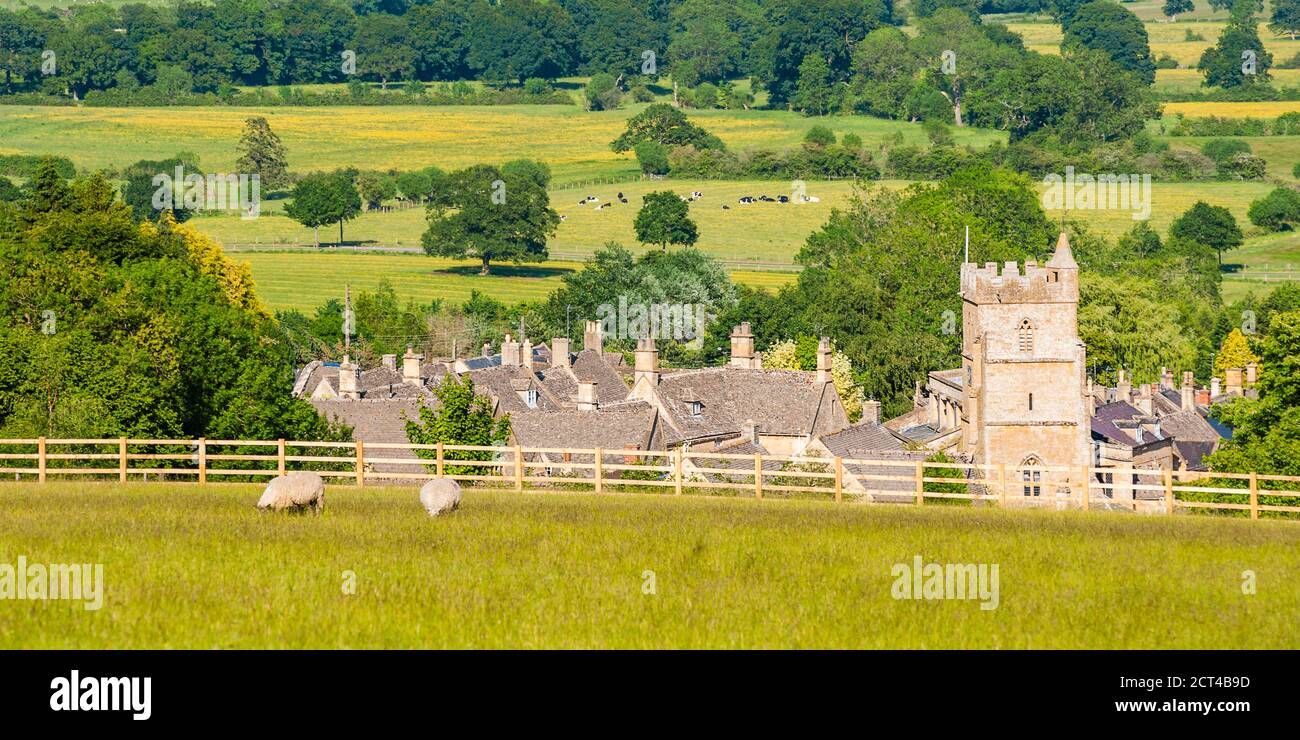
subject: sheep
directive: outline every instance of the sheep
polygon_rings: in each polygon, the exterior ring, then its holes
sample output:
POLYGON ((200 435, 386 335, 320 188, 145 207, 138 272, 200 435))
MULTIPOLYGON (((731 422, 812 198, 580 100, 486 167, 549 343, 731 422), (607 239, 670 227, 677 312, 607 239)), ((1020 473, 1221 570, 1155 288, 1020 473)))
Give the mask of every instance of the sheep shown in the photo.
POLYGON ((296 471, 270 479, 262 496, 257 503, 257 508, 264 511, 269 510, 273 511, 298 510, 311 507, 317 515, 322 514, 324 506, 324 482, 320 475, 314 472, 296 471))
POLYGON ((420 503, 429 515, 435 517, 441 514, 453 511, 458 508, 461 498, 461 492, 458 483, 454 480, 446 478, 435 478, 425 483, 421 488, 419 494, 420 503))

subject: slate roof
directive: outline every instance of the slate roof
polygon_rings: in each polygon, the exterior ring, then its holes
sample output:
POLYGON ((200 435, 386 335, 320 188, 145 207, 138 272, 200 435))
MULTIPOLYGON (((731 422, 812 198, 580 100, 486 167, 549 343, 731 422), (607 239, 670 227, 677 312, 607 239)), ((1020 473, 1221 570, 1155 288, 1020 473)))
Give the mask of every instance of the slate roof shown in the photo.
POLYGON ((672 446, 684 441, 731 435, 739 432, 747 420, 755 421, 761 434, 804 435, 813 433, 816 416, 822 405, 822 395, 827 384, 815 383, 813 374, 797 371, 748 369, 725 367, 663 372, 656 390, 669 417, 669 424, 664 428, 666 445, 672 446), (701 402, 700 414, 692 414, 692 401, 701 402))
POLYGON ((594 411, 581 411, 574 409, 544 411, 528 410, 511 414, 511 430, 517 443, 525 447, 554 447, 620 449, 647 449, 656 409, 644 401, 632 401, 604 406, 594 411))
MULTIPOLYGON (((572 365, 572 375, 578 380, 595 380, 597 384, 596 389, 598 402, 602 404, 625 400, 630 390, 621 373, 612 366, 599 354, 592 350, 584 350, 579 352, 572 365)), ((576 382, 571 393, 576 396, 576 382)), ((617 357, 622 358, 621 354, 617 357)))
POLYGON ((496 400, 498 413, 516 414, 532 410, 520 396, 518 391, 532 388, 538 391, 537 410, 552 411, 560 410, 562 406, 560 401, 544 390, 544 386, 531 371, 524 367, 514 366, 499 366, 467 373, 474 383, 476 393, 488 393, 496 400))
POLYGON ((819 440, 833 455, 841 457, 869 457, 872 451, 903 449, 903 442, 882 425, 869 423, 859 423, 841 431, 820 436, 819 440))
MULTIPOLYGON (((353 428, 352 440, 367 443, 408 443, 405 428, 406 419, 419 420, 418 410, 422 402, 433 410, 437 408, 438 402, 436 398, 398 398, 394 399, 366 399, 354 400, 332 399, 317 399, 309 401, 320 414, 332 420, 341 422, 353 428)), ((419 460, 413 451, 402 449, 375 449, 366 453, 367 458, 387 458, 419 460)), ((424 472, 421 466, 389 463, 375 463, 372 467, 374 473, 393 472, 424 472)))
POLYGON ((1134 447, 1138 444, 1135 438, 1127 430, 1123 430, 1116 426, 1115 422, 1143 416, 1143 411, 1126 402, 1118 401, 1098 406, 1091 420, 1091 430, 1093 434, 1115 443, 1134 447))

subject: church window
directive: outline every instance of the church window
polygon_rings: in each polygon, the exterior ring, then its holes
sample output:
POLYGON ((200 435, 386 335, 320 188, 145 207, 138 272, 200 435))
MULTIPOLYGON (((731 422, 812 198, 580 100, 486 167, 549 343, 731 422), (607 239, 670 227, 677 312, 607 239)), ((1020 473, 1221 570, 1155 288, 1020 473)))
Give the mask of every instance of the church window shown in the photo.
POLYGON ((1023 495, 1027 497, 1032 496, 1040 496, 1041 492, 1041 471, 1036 469, 1030 469, 1042 465, 1041 461, 1035 456, 1029 456, 1022 464, 1022 469, 1023 495))
POLYGON ((1034 327, 1027 318, 1022 320, 1018 328, 1018 349, 1022 352, 1033 352, 1034 346, 1034 327))

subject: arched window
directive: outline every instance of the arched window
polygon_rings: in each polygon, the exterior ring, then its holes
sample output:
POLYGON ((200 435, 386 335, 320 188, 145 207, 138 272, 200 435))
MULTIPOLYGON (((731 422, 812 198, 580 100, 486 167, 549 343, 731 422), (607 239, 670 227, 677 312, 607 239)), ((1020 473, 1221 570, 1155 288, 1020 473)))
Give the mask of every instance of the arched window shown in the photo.
POLYGON ((1018 348, 1021 352, 1032 353, 1034 346, 1034 327, 1027 317, 1020 322, 1018 329, 1018 348))
POLYGON ((1021 464, 1021 470, 1023 486, 1023 495, 1027 497, 1032 496, 1040 496, 1041 492, 1041 471, 1036 469, 1029 469, 1042 466, 1041 460, 1034 455, 1030 455, 1021 464))

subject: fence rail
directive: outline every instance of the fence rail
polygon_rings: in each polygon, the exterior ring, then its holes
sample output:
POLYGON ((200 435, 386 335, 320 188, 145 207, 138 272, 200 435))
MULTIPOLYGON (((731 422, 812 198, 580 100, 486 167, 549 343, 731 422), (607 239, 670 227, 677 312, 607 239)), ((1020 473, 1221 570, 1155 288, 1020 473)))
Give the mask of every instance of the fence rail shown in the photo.
POLYGON ((705 451, 615 449, 269 440, 153 439, 27 439, 0 439, 0 474, 46 482, 52 477, 116 477, 122 484, 133 478, 193 479, 202 484, 215 477, 269 478, 297 469, 310 469, 324 477, 348 480, 361 487, 376 481, 414 481, 440 475, 464 482, 494 483, 520 492, 552 486, 589 488, 598 493, 633 490, 667 491, 675 495, 729 491, 757 498, 818 498, 840 502, 851 500, 922 505, 931 502, 962 501, 1012 506, 1127 509, 1164 513, 1197 509, 1248 512, 1252 520, 1264 514, 1300 514, 1300 476, 1247 473, 1173 471, 1124 467, 1074 467, 932 462, 923 460, 745 454, 705 451))

